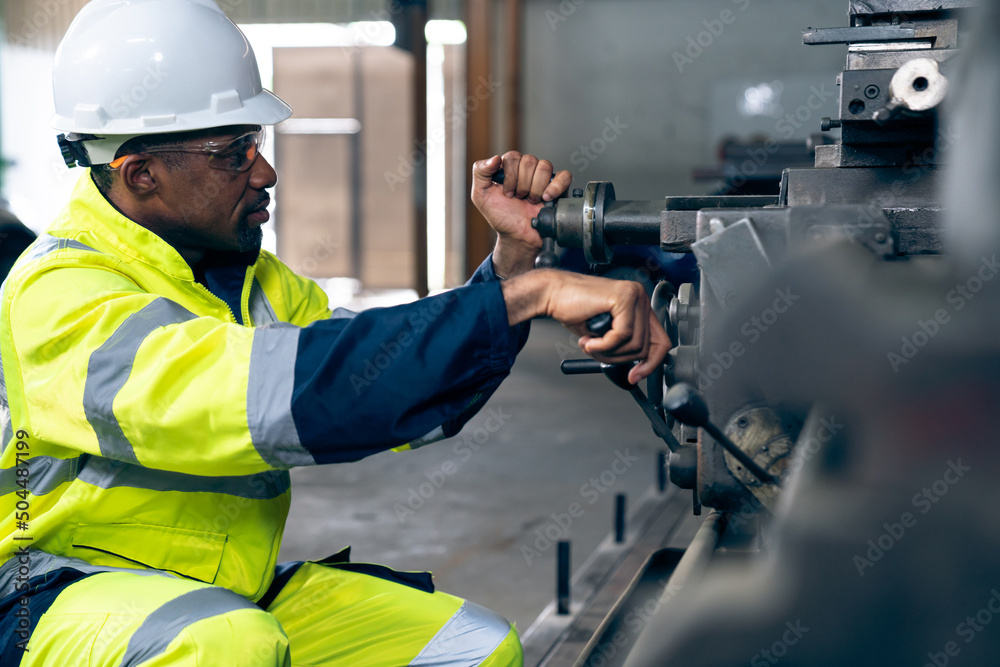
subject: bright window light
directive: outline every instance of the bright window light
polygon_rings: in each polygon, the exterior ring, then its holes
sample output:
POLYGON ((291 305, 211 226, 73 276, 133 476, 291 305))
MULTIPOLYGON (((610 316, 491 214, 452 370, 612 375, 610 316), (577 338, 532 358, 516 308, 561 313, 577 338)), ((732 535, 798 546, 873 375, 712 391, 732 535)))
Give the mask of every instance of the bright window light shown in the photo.
POLYGON ((336 135, 357 134, 361 129, 361 124, 359 120, 354 118, 298 118, 292 117, 276 126, 276 131, 280 134, 336 135))
POLYGON ((427 246, 428 286, 432 293, 446 288, 446 194, 447 190, 446 149, 448 130, 445 119, 444 45, 465 43, 466 39, 465 25, 461 21, 433 20, 427 23, 425 34, 428 44, 427 53, 427 246))
POLYGON ((441 45, 450 44, 461 44, 466 42, 467 38, 467 34, 465 26, 462 21, 450 20, 432 20, 427 22, 425 30, 425 36, 428 43, 441 45))

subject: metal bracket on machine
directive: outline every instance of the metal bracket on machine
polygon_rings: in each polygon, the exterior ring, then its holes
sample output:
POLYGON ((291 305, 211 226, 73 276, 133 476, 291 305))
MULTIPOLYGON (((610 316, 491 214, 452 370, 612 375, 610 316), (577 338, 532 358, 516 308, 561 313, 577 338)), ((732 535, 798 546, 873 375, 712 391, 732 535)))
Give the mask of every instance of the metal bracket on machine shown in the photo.
POLYGON ((734 304, 739 300, 740 290, 746 284, 747 276, 762 276, 767 274, 772 265, 762 242, 749 218, 744 218, 724 228, 720 218, 711 220, 714 233, 694 243, 692 248, 702 272, 719 303, 726 307, 734 304))
POLYGON ((615 192, 612 183, 591 181, 587 185, 584 190, 582 238, 583 236, 583 248, 587 261, 592 264, 607 264, 613 259, 613 247, 608 244, 604 234, 605 205, 615 201, 615 192))
POLYGON ((746 291, 749 280, 766 275, 776 260, 780 260, 786 253, 833 241, 842 241, 861 244, 882 260, 895 256, 896 241, 892 225, 883 211, 877 207, 854 205, 816 205, 744 210, 699 211, 699 228, 701 234, 710 233, 694 243, 692 247, 707 283, 720 304, 725 308, 737 303, 741 290, 746 291))

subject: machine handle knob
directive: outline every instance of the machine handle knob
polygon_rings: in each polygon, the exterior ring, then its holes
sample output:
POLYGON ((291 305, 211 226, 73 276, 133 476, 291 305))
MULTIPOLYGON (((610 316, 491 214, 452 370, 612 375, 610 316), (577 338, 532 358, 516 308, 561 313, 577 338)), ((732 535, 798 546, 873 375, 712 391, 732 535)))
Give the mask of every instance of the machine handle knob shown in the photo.
POLYGON ((709 412, 707 406, 702 398, 693 387, 685 383, 675 383, 667 392, 663 400, 663 406, 665 410, 673 415, 677 420, 686 425, 705 428, 709 423, 709 412))
POLYGON ((589 318, 586 322, 587 329, 594 337, 602 337, 612 329, 613 315, 609 312, 604 312, 589 318))
POLYGON ((693 387, 685 383, 676 383, 669 389, 664 397, 663 404, 664 409, 669 412, 679 421, 684 424, 701 428, 705 430, 752 474, 764 483, 779 484, 781 480, 764 470, 745 452, 734 443, 714 424, 710 421, 708 407, 702 398, 693 387))

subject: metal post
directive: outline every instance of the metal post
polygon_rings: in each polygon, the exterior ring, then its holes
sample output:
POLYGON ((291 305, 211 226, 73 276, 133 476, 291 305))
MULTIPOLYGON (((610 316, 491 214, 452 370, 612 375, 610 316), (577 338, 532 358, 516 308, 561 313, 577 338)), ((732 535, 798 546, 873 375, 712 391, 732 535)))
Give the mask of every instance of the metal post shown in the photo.
POLYGON ((626 495, 619 492, 616 496, 615 529, 615 539, 616 543, 623 543, 626 529, 626 495))
POLYGON ((570 541, 559 541, 557 555, 557 613, 561 615, 568 615, 570 612, 570 541))
POLYGON ((663 493, 665 491, 667 482, 667 469, 668 461, 666 451, 660 450, 657 455, 657 480, 659 492, 663 493))

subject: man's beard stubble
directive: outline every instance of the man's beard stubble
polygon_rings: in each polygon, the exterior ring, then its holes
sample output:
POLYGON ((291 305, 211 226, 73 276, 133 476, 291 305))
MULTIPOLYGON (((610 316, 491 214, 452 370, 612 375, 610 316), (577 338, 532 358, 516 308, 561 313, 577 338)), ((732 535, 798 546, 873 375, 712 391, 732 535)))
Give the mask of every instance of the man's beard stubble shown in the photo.
POLYGON ((237 234, 237 239, 240 252, 247 252, 260 249, 262 242, 263 235, 261 227, 252 228, 246 218, 241 218, 238 225, 237 234))

